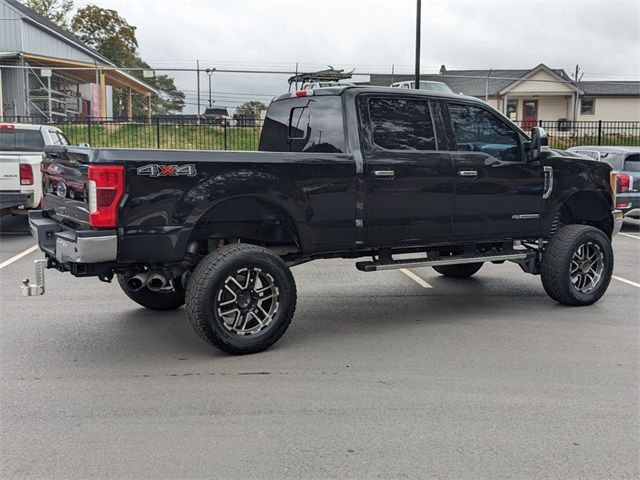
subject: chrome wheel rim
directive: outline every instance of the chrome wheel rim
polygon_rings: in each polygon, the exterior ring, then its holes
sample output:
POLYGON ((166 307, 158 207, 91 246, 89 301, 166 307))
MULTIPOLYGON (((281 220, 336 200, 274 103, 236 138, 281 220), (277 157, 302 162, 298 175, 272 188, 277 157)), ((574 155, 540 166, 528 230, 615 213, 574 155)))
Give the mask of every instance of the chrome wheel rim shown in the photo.
POLYGON ((581 293, 588 293, 595 289, 599 284, 604 270, 604 256, 600 246, 592 242, 588 242, 580 245, 574 253, 571 260, 569 277, 574 288, 581 293))
POLYGON ((279 308, 279 290, 273 277, 268 273, 257 267, 240 268, 226 278, 217 292, 215 309, 218 317, 225 328, 232 333, 243 336, 257 334, 270 325, 279 308))

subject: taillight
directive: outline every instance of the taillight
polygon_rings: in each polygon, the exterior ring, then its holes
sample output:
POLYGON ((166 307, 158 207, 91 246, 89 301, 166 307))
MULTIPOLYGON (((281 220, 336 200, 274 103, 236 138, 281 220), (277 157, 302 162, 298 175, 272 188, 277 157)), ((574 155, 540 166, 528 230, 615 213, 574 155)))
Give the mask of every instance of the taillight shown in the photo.
POLYGON ((22 163, 24 164, 20 164, 20 185, 34 185, 34 175, 32 166, 30 164, 26 164, 22 163))
POLYGON ((617 173, 619 174, 616 174, 616 186, 617 184, 616 192, 619 193, 624 193, 629 191, 631 182, 630 180, 630 176, 626 174, 621 173, 617 173))
POLYGON ((118 205, 124 193, 124 168, 121 166, 101 165, 91 165, 88 169, 88 186, 89 208, 90 212, 89 219, 90 226, 96 228, 117 227, 117 219, 118 205))

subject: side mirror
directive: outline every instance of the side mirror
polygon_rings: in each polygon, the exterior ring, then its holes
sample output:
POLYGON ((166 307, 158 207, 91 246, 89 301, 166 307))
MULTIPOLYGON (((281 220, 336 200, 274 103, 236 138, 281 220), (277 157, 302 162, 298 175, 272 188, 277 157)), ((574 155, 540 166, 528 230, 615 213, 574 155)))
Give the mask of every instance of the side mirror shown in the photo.
POLYGON ((88 143, 79 143, 78 146, 84 148, 90 148, 90 144, 88 143))
POLYGON ((531 158, 532 160, 536 160, 542 157, 542 154, 550 151, 548 144, 548 137, 546 132, 543 128, 539 127, 534 127, 531 131, 531 140, 530 144, 531 158))

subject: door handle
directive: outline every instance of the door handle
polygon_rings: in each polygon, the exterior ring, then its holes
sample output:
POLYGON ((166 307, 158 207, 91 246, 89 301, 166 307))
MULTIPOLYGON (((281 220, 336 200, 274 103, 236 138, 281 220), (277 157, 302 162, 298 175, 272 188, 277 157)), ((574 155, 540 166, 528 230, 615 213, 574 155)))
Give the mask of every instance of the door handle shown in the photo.
POLYGON ((463 177, 473 178, 477 178, 478 176, 478 172, 475 170, 459 170, 458 172, 458 176, 463 177))
POLYGON ((395 176, 395 171, 393 170, 373 170, 373 175, 378 178, 387 179, 393 179, 395 176))

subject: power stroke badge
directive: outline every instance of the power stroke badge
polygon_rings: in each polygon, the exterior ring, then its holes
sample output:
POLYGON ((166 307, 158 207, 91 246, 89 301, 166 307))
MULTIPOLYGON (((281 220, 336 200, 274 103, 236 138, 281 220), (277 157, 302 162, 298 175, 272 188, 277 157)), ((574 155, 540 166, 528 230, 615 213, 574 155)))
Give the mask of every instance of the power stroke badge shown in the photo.
POLYGON ((153 177, 176 176, 196 176, 197 174, 196 166, 194 164, 180 165, 150 164, 137 168, 137 175, 153 177))

